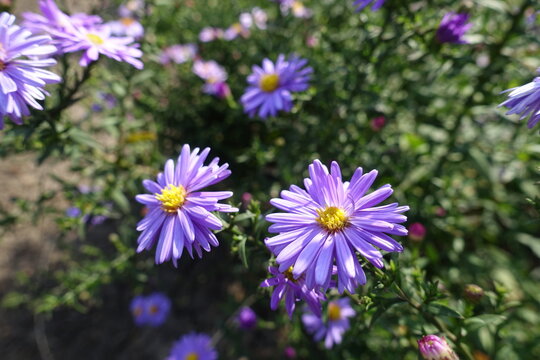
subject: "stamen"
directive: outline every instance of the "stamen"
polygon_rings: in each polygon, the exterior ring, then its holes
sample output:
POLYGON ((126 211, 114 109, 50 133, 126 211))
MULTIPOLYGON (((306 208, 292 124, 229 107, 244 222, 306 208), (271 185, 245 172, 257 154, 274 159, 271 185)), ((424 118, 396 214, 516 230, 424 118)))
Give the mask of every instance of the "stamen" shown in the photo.
POLYGON ((337 207, 328 207, 323 210, 319 209, 316 210, 318 215, 319 215, 316 220, 324 229, 331 233, 342 230, 344 228, 348 225, 348 218, 343 210, 337 207))
POLYGON ((336 321, 341 319, 341 311, 340 306, 333 302, 330 302, 328 306, 328 319, 331 321, 336 321))
POLYGON ((88 39, 91 42, 95 45, 102 45, 104 42, 103 38, 98 35, 90 33, 86 34, 86 35, 88 39))
POLYGON ((171 213, 176 213, 178 209, 182 207, 186 199, 187 194, 185 189, 182 185, 176 186, 171 184, 164 188, 163 188, 160 194, 156 193, 155 194, 157 200, 161 201, 162 205, 161 206, 164 211, 171 213))
POLYGON ((259 85, 261 89, 262 90, 266 92, 272 92, 278 88, 279 84, 279 75, 277 74, 265 74, 260 77, 259 85))

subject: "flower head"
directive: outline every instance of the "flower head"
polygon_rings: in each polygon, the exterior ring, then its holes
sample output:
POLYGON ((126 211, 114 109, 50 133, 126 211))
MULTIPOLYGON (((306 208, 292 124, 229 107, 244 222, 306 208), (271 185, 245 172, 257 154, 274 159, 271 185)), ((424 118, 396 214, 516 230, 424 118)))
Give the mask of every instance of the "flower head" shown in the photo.
POLYGON ((409 234, 408 234, 410 239, 417 242, 421 242, 424 238, 427 232, 425 227, 422 223, 416 222, 410 225, 408 229, 409 234))
POLYGON ((205 85, 203 87, 203 92, 212 95, 214 95, 220 98, 224 98, 230 95, 230 89, 226 82, 227 77, 227 73, 222 66, 218 65, 214 60, 207 61, 197 60, 193 66, 193 72, 205 81, 205 85))
POLYGON ((435 335, 427 335, 418 341, 419 349, 421 356, 426 360, 458 360, 459 358, 455 353, 450 347, 444 338, 441 338, 435 335))
POLYGON ((170 311, 171 303, 168 297, 161 293, 154 293, 148 296, 138 296, 133 299, 131 303, 130 308, 132 314, 135 322, 138 326, 147 325, 156 327, 164 323, 168 316, 170 311))
POLYGON ((276 1, 280 4, 280 9, 283 15, 287 15, 290 13, 297 18, 309 18, 313 15, 313 11, 305 6, 301 0, 280 0, 276 1))
POLYGON ((279 55, 275 64, 268 59, 264 59, 261 67, 257 66, 253 66, 253 73, 247 77, 249 85, 241 99, 245 111, 252 118, 256 113, 262 118, 277 115, 278 111, 290 111, 293 105, 291 93, 303 91, 307 89, 309 85, 310 74, 314 71, 311 67, 306 67, 307 60, 290 56, 287 60, 284 55, 279 55))
POLYGON ((210 337, 204 334, 191 333, 184 336, 174 343, 169 356, 166 360, 213 360, 217 359, 217 354, 212 346, 210 337))
POLYGON ((241 36, 245 38, 249 37, 250 33, 249 28, 245 27, 242 23, 238 22, 232 25, 227 29, 225 31, 223 35, 223 39, 230 41, 235 39, 239 36, 241 36))
POLYGON ((242 329, 247 330, 253 329, 256 325, 257 321, 257 317, 254 311, 249 307, 243 307, 239 312, 237 316, 237 320, 238 324, 242 329))
POLYGON ((386 122, 386 118, 383 116, 379 116, 372 119, 370 125, 372 130, 377 132, 381 130, 385 126, 386 122))
MULTIPOLYGON (((529 117, 527 124, 528 128, 531 128, 540 122, 540 77, 536 77, 532 82, 518 87, 505 90, 504 93, 508 93, 508 99, 499 105, 499 107, 504 106, 510 109, 506 115, 516 114, 520 114, 522 119, 529 117)), ((540 68, 537 70, 540 75, 540 68)))
POLYGON ((396 203, 380 206, 375 206, 388 198, 394 192, 389 184, 365 195, 377 176, 375 169, 365 175, 360 167, 356 170, 350 182, 343 182, 340 167, 336 162, 332 162, 330 170, 317 159, 309 167, 309 178, 304 180, 305 190, 293 185, 287 190, 281 191, 281 198, 271 199, 271 204, 286 212, 267 215, 266 219, 274 224, 269 227, 270 232, 279 234, 264 241, 275 255, 281 272, 293 266, 292 279, 298 279, 304 275, 307 286, 311 288, 321 287, 329 289, 335 261, 337 267, 338 287, 339 293, 346 289, 353 294, 358 284, 365 284, 366 278, 355 254, 357 252, 378 268, 383 268, 382 255, 376 247, 389 252, 402 251, 402 246, 388 235, 407 235, 406 227, 398 224, 407 221, 402 213, 408 210, 409 206, 400 206, 396 203))
POLYGON ((199 34, 199 40, 202 42, 210 42, 219 39, 223 38, 224 33, 222 29, 211 27, 204 27, 199 34))
POLYGON ((138 239, 138 252, 149 250, 157 244, 155 260, 158 264, 172 259, 175 265, 182 254, 184 247, 193 258, 193 248, 201 258, 203 249, 210 252, 212 246, 218 246, 218 240, 211 230, 221 230, 222 222, 210 211, 229 212, 235 212, 236 208, 218 202, 233 195, 230 191, 199 191, 203 188, 217 183, 229 176, 228 164, 218 165, 219 158, 214 158, 208 166, 203 164, 210 150, 206 148, 199 155, 199 147, 191 151, 189 145, 184 145, 176 165, 171 158, 166 162, 164 172, 157 175, 157 182, 149 180, 144 180, 142 185, 152 194, 141 194, 136 196, 137 201, 147 206, 149 210, 145 218, 138 223, 137 230, 142 232, 138 239))
POLYGON ((39 4, 43 15, 28 13, 22 14, 25 18, 25 24, 35 32, 42 32, 50 34, 58 48, 64 53, 83 51, 83 55, 78 63, 82 66, 87 66, 98 59, 100 54, 104 55, 117 61, 126 62, 139 69, 143 69, 143 63, 138 59, 143 55, 138 44, 133 44, 133 37, 117 37, 111 36, 111 29, 100 17, 81 14, 69 16, 61 11, 53 0, 41 0, 39 4))
POLYGON ((56 52, 56 47, 51 44, 51 39, 48 35, 33 36, 31 32, 26 29, 14 24, 15 16, 5 12, 0 14, 0 130, 4 125, 3 119, 6 115, 16 124, 22 124, 22 117, 30 115, 29 106, 39 110, 43 110, 42 105, 37 101, 44 100, 49 93, 44 89, 45 85, 60 82, 61 78, 55 74, 42 68, 54 66, 57 62, 49 57, 56 52))
POLYGON ((325 297, 323 293, 317 290, 307 288, 303 277, 296 279, 293 278, 291 269, 288 269, 281 273, 276 267, 269 267, 268 272, 274 277, 267 279, 261 283, 260 287, 274 287, 270 305, 272 310, 276 310, 280 301, 284 298, 286 310, 291 319, 296 306, 296 302, 300 300, 304 300, 313 313, 320 315, 321 313, 321 301, 325 299, 325 297))
POLYGON ((356 11, 360 11, 362 10, 370 4, 373 3, 373 4, 371 8, 372 11, 376 11, 380 9, 386 0, 355 0, 353 4, 353 6, 357 7, 356 11))
POLYGON ((335 344, 340 344, 342 341, 342 336, 350 327, 349 318, 357 315, 350 305, 349 298, 344 298, 329 302, 324 319, 320 316, 307 312, 302 317, 302 321, 307 331, 313 335, 315 340, 319 341, 324 338, 325 346, 328 350, 335 344))
POLYGON ((140 22, 136 18, 132 17, 121 17, 120 19, 107 23, 111 30, 111 33, 116 36, 127 36, 136 39, 141 38, 144 34, 144 28, 140 22))
POLYGON ((445 14, 440 24, 436 34, 437 39, 441 43, 448 43, 463 44, 467 43, 463 38, 464 34, 472 27, 472 23, 467 23, 469 19, 469 14, 463 13, 456 13, 450 12, 445 14))
POLYGON ((165 64, 172 62, 177 64, 181 64, 191 60, 196 57, 197 51, 197 46, 194 44, 186 44, 184 45, 178 44, 167 47, 164 49, 160 57, 160 63, 165 64))

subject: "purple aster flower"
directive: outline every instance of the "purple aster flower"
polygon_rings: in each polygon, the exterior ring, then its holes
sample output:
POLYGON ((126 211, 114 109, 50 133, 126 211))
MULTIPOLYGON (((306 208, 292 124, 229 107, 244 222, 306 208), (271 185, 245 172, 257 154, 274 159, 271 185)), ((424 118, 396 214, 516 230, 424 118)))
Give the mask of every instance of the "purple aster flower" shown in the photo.
POLYGON ((455 352, 449 346, 444 338, 441 338, 435 335, 427 335, 418 341, 419 349, 421 356, 426 360, 459 360, 459 359, 455 352))
POLYGON ((344 298, 328 302, 328 305, 325 320, 319 316, 308 312, 302 316, 302 321, 308 332, 313 334, 315 341, 319 341, 324 338, 325 347, 329 349, 335 344, 341 344, 343 335, 350 327, 349 318, 357 315, 350 305, 349 298, 344 298))
POLYGON ((199 191, 203 188, 217 183, 229 176, 228 164, 218 165, 219 158, 214 158, 208 166, 203 164, 210 150, 206 148, 199 155, 199 147, 191 151, 189 145, 184 145, 176 165, 172 158, 166 162, 164 172, 157 175, 157 182, 149 180, 144 180, 142 185, 152 194, 141 194, 136 196, 136 200, 148 207, 148 214, 137 224, 137 230, 142 232, 138 239, 138 252, 149 250, 157 244, 155 259, 157 264, 170 260, 176 265, 185 247, 192 258, 194 248, 200 258, 202 256, 201 248, 208 252, 212 246, 218 246, 218 240, 211 230, 221 230, 223 222, 210 211, 227 212, 234 212, 239 210, 228 205, 218 203, 218 201, 231 197, 233 192, 227 191, 199 191))
POLYGON ((256 326, 257 322, 257 317, 254 311, 249 307, 243 307, 239 312, 236 319, 238 323, 239 327, 245 330, 250 330, 254 328, 256 326))
POLYGON ((77 207, 69 207, 65 212, 66 216, 72 218, 76 218, 80 217, 82 213, 80 209, 77 207))
POLYGON ((219 39, 223 38, 224 33, 222 29, 211 27, 204 27, 199 34, 199 40, 202 42, 210 42, 219 39))
POLYGON ((194 62, 193 69, 194 73, 206 82, 203 88, 203 92, 212 95, 222 98, 226 97, 230 95, 230 87, 226 84, 227 74, 223 67, 219 65, 214 60, 207 61, 199 60, 194 62))
POLYGON ((43 110, 42 105, 37 101, 44 100, 49 93, 43 89, 45 85, 60 82, 61 78, 55 74, 42 68, 55 65, 56 61, 49 57, 56 52, 56 47, 51 44, 51 38, 45 35, 33 36, 31 32, 14 24, 15 16, 5 12, 0 14, 0 130, 4 127, 3 117, 7 116, 15 123, 21 125, 22 117, 30 115, 29 106, 39 110, 43 110))
POLYGON ((197 51, 197 46, 193 44, 189 44, 183 45, 177 44, 168 47, 164 49, 160 57, 160 63, 167 64, 172 61, 177 64, 181 64, 191 60, 196 57, 197 51))
POLYGON ((449 12, 450 13, 445 14, 440 24, 436 34, 437 38, 440 43, 448 43, 463 44, 467 43, 463 38, 464 34, 472 27, 472 24, 467 22, 469 19, 469 14, 449 12))
POLYGON ((283 15, 287 15, 292 11, 293 16, 297 18, 309 18, 313 15, 313 11, 305 6, 302 1, 294 0, 278 0, 280 5, 280 9, 283 15))
POLYGON ((386 0, 355 0, 353 4, 353 6, 357 7, 356 12, 357 10, 357 12, 362 10, 370 4, 373 3, 372 7, 371 8, 372 11, 376 11, 380 9, 386 0))
POLYGON ((171 303, 168 297, 161 293, 153 293, 145 298, 145 302, 146 324, 154 327, 163 324, 166 320, 169 314, 171 306, 171 303))
MULTIPOLYGON (((522 119, 529 117, 527 124, 528 128, 531 128, 540 122, 540 77, 536 77, 532 82, 518 87, 505 90, 503 93, 509 92, 508 99, 499 105, 499 107, 504 106, 510 109, 507 113, 507 115, 516 114, 520 114, 522 119)), ((540 68, 536 71, 540 74, 540 68)))
POLYGON ((212 346, 210 337, 204 334, 191 333, 184 336, 173 345, 171 352, 167 360, 213 360, 217 359, 217 353, 212 346))
POLYGON ((280 301, 284 298, 286 310, 291 319, 296 306, 296 302, 300 300, 304 300, 313 313, 321 315, 321 301, 326 299, 323 293, 314 289, 309 289, 305 284, 304 277, 296 278, 298 279, 293 278, 291 269, 287 269, 283 272, 281 272, 275 267, 269 267, 268 272, 275 277, 267 279, 260 284, 261 287, 274 287, 270 305, 272 310, 276 310, 280 301))
POLYGON ((136 297, 132 299, 130 306, 130 310, 133 317, 134 321, 137 326, 141 326, 145 325, 147 320, 146 305, 145 297, 143 296, 136 296, 136 297))
POLYGON ((136 19, 132 17, 123 17, 118 20, 107 23, 111 30, 111 33, 116 36, 127 36, 136 39, 141 38, 144 34, 144 28, 140 22, 136 19))
POLYGON ((133 37, 113 37, 109 26, 105 25, 100 17, 90 16, 84 14, 69 16, 61 11, 53 0, 40 0, 40 8, 44 16, 30 13, 23 14, 26 23, 34 32, 45 32, 51 35, 56 44, 63 53, 82 51, 84 52, 79 62, 80 66, 87 66, 98 59, 100 53, 117 61, 126 62, 139 69, 143 69, 143 63, 138 59, 143 55, 138 44, 133 44, 133 37))
POLYGON ((285 55, 279 55, 275 64, 268 59, 263 59, 262 67, 256 66, 252 66, 253 73, 249 75, 247 80, 249 85, 241 99, 245 111, 251 118, 256 114, 262 118, 277 115, 278 111, 282 111, 289 112, 293 106, 291 93, 306 90, 309 86, 310 75, 314 70, 310 67, 306 67, 307 60, 292 56, 285 60, 285 55))
POLYGON ((293 266, 292 279, 298 279, 305 275, 307 287, 311 288, 322 287, 326 290, 330 285, 335 260, 337 267, 339 293, 346 289, 353 294, 358 284, 365 284, 366 276, 354 253, 358 252, 376 267, 383 268, 382 255, 375 246, 386 251, 403 251, 402 246, 388 235, 407 235, 407 229, 398 223, 406 222, 406 218, 402 213, 408 210, 409 206, 400 206, 396 203, 382 206, 375 206, 390 196, 393 191, 390 185, 385 185, 367 195, 368 190, 375 180, 377 173, 376 169, 363 175, 362 168, 357 168, 349 182, 343 182, 340 167, 336 162, 332 162, 330 172, 318 159, 309 166, 309 177, 304 180, 305 190, 293 185, 287 190, 281 191, 281 198, 271 199, 271 204, 286 212, 267 215, 266 219, 274 224, 269 227, 270 232, 280 234, 265 240, 267 246, 277 256, 276 260, 281 272, 293 266))

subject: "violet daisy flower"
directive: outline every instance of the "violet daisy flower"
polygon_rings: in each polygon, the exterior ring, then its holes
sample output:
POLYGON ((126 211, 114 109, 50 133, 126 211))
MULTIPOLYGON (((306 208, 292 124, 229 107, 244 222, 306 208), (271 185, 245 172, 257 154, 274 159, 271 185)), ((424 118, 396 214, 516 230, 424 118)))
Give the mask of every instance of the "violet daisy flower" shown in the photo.
POLYGON ((450 12, 445 14, 440 24, 436 34, 437 39, 441 43, 448 43, 463 44, 467 43, 463 38, 464 34, 472 27, 472 24, 467 22, 469 19, 469 14, 463 13, 458 13, 450 12))
POLYGON ((356 12, 357 10, 357 12, 362 10, 370 4, 373 3, 372 7, 371 8, 372 11, 376 11, 380 9, 386 0, 355 0, 353 4, 353 6, 357 7, 356 12))
POLYGON ((113 35, 120 36, 126 36, 131 37, 135 39, 141 38, 144 34, 144 28, 140 22, 136 19, 132 17, 123 17, 118 20, 107 23, 110 28, 113 35))
POLYGON ((256 114, 262 118, 277 115, 278 111, 284 111, 289 112, 293 106, 291 93, 306 90, 309 86, 310 75, 314 70, 310 67, 306 67, 307 60, 291 56, 286 60, 284 55, 280 54, 275 64, 268 59, 263 59, 262 67, 256 66, 252 66, 253 73, 247 77, 249 85, 241 99, 245 111, 251 118, 256 114))
POLYGON ((133 37, 113 37, 109 26, 105 25, 100 17, 90 16, 84 14, 69 16, 61 11, 53 0, 40 0, 40 8, 44 16, 30 13, 23 14, 26 20, 25 22, 33 31, 49 33, 59 48, 64 53, 83 51, 83 55, 78 63, 82 66, 87 66, 92 62, 97 60, 101 54, 121 62, 126 62, 139 69, 143 69, 143 64, 139 59, 142 55, 142 51, 138 49, 139 45, 133 43, 133 37))
POLYGON ((267 279, 260 284, 261 287, 274 287, 270 305, 271 309, 275 311, 277 308, 280 301, 285 297, 285 308, 290 318, 291 318, 296 306, 296 302, 300 300, 304 300, 313 313, 321 315, 321 301, 326 299, 325 298, 324 294, 318 290, 310 289, 306 286, 303 278, 301 277, 297 279, 293 278, 291 269, 287 269, 283 272, 281 272, 275 267, 269 267, 268 272, 275 277, 267 279))
POLYGON ((427 335, 418 341, 419 349, 421 356, 426 360, 460 360, 454 351, 453 351, 444 338, 441 338, 435 335, 427 335))
POLYGON ((30 115, 29 106, 39 110, 43 110, 42 105, 37 101, 44 100, 49 93, 43 89, 45 85, 60 82, 61 78, 55 74, 42 68, 55 65, 56 61, 49 57, 56 52, 56 47, 51 44, 51 39, 48 35, 33 36, 31 32, 26 29, 14 24, 16 17, 3 11, 0 15, 0 130, 4 127, 3 117, 7 116, 18 125, 22 124, 22 117, 30 115))
POLYGON ((138 244, 137 252, 149 250, 157 244, 155 259, 157 264, 170 260, 176 265, 185 247, 192 258, 194 248, 199 257, 203 257, 201 249, 209 252, 212 246, 218 246, 218 240, 211 230, 221 230, 222 222, 210 211, 227 212, 234 212, 239 210, 228 205, 218 203, 218 201, 231 197, 233 192, 227 191, 199 191, 203 188, 217 183, 229 176, 228 164, 218 165, 219 158, 214 158, 209 165, 202 165, 211 149, 205 148, 199 155, 199 147, 191 151, 189 145, 184 145, 175 168, 175 163, 171 158, 166 162, 164 172, 157 175, 157 182, 150 180, 144 180, 143 185, 152 194, 141 194, 136 196, 136 200, 148 207, 148 213, 137 225, 137 230, 142 232, 138 239, 138 244))
POLYGON ((167 360, 213 360, 217 359, 217 353, 212 346, 210 337, 205 334, 200 334, 192 333, 184 336, 173 345, 171 352, 167 360))
POLYGON ((324 338, 325 347, 329 349, 335 344, 341 344, 343 335, 350 327, 349 318, 357 315, 350 305, 349 298, 344 298, 328 302, 328 305, 325 319, 309 312, 305 313, 302 317, 302 321, 307 331, 313 335, 315 341, 319 341, 324 338))
POLYGON ((130 310, 133 317, 134 321, 137 326, 142 326, 146 324, 146 318, 147 316, 145 302, 145 297, 143 296, 136 296, 136 297, 132 299, 130 306, 130 310))
POLYGON ((345 288, 353 294, 358 284, 365 284, 366 278, 355 254, 357 252, 378 268, 383 268, 382 255, 375 246, 386 251, 403 251, 402 246, 388 235, 407 235, 407 229, 398 223, 406 222, 406 218, 402 213, 408 210, 409 206, 400 206, 396 203, 382 206, 375 206, 389 197, 393 191, 390 185, 385 185, 367 195, 368 190, 375 180, 377 173, 376 169, 364 175, 361 167, 356 169, 350 182, 343 182, 340 167, 336 162, 332 162, 330 172, 318 159, 309 166, 309 178, 304 179, 305 190, 293 184, 289 190, 281 191, 281 198, 275 198, 270 201, 272 205, 287 212, 266 215, 266 219, 274 224, 269 227, 270 232, 280 234, 265 240, 266 245, 277 257, 280 272, 292 267, 292 279, 298 279, 305 276, 307 286, 311 288, 322 287, 326 290, 330 285, 335 260, 337 267, 338 289, 341 294, 345 288))
POLYGON ((220 98, 224 98, 230 95, 230 89, 226 82, 227 77, 227 73, 222 66, 218 65, 214 60, 206 61, 199 60, 194 62, 193 71, 196 75, 205 80, 205 84, 203 87, 203 92, 212 95, 214 95, 220 98))
MULTIPOLYGON (((540 77, 536 77, 533 81, 524 85, 503 91, 503 93, 509 92, 508 99, 499 105, 499 107, 504 106, 510 109, 506 114, 508 115, 515 114, 520 114, 522 119, 529 117, 527 124, 528 128, 531 128, 540 122, 540 77)), ((540 68, 536 71, 540 74, 540 68)))
POLYGON ((170 311, 171 305, 170 299, 162 293, 153 293, 145 298, 145 324, 152 326, 158 326, 164 323, 168 316, 170 311))
POLYGON ((161 55, 159 60, 161 64, 167 64, 172 61, 176 64, 181 64, 194 59, 197 53, 197 46, 193 44, 186 44, 184 45, 178 44, 172 45, 164 49, 161 55))

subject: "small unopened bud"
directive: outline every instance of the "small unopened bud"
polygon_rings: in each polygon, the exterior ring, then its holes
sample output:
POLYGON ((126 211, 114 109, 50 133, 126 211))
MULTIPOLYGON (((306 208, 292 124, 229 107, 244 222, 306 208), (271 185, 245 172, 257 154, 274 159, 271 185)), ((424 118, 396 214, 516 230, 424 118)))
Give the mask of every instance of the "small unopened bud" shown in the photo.
POLYGON ((424 238, 426 234, 426 229, 424 225, 418 222, 411 224, 408 229, 409 234, 409 238, 413 241, 417 242, 421 242, 424 238))
POLYGON ((464 298, 473 303, 476 303, 480 301, 484 294, 484 290, 479 286, 475 284, 466 284, 464 288, 464 298))
POLYGON ((246 192, 242 194, 241 198, 242 206, 245 208, 247 208, 251 202, 253 197, 252 198, 252 194, 248 192, 246 192))
POLYGON ((452 350, 444 338, 439 337, 435 335, 427 335, 418 341, 419 349, 421 356, 426 360, 460 360, 456 353, 452 350))
POLYGON ((372 119, 370 125, 373 131, 379 131, 385 126, 386 120, 384 116, 380 116, 372 119))
POLYGON ((284 350, 284 355, 286 359, 295 359, 296 357, 296 352, 294 348, 290 346, 287 346, 284 350))
POLYGON ((253 329, 256 325, 257 321, 257 317, 255 313, 251 308, 247 307, 243 307, 238 314, 237 319, 240 328, 244 329, 245 330, 249 330, 253 329))

